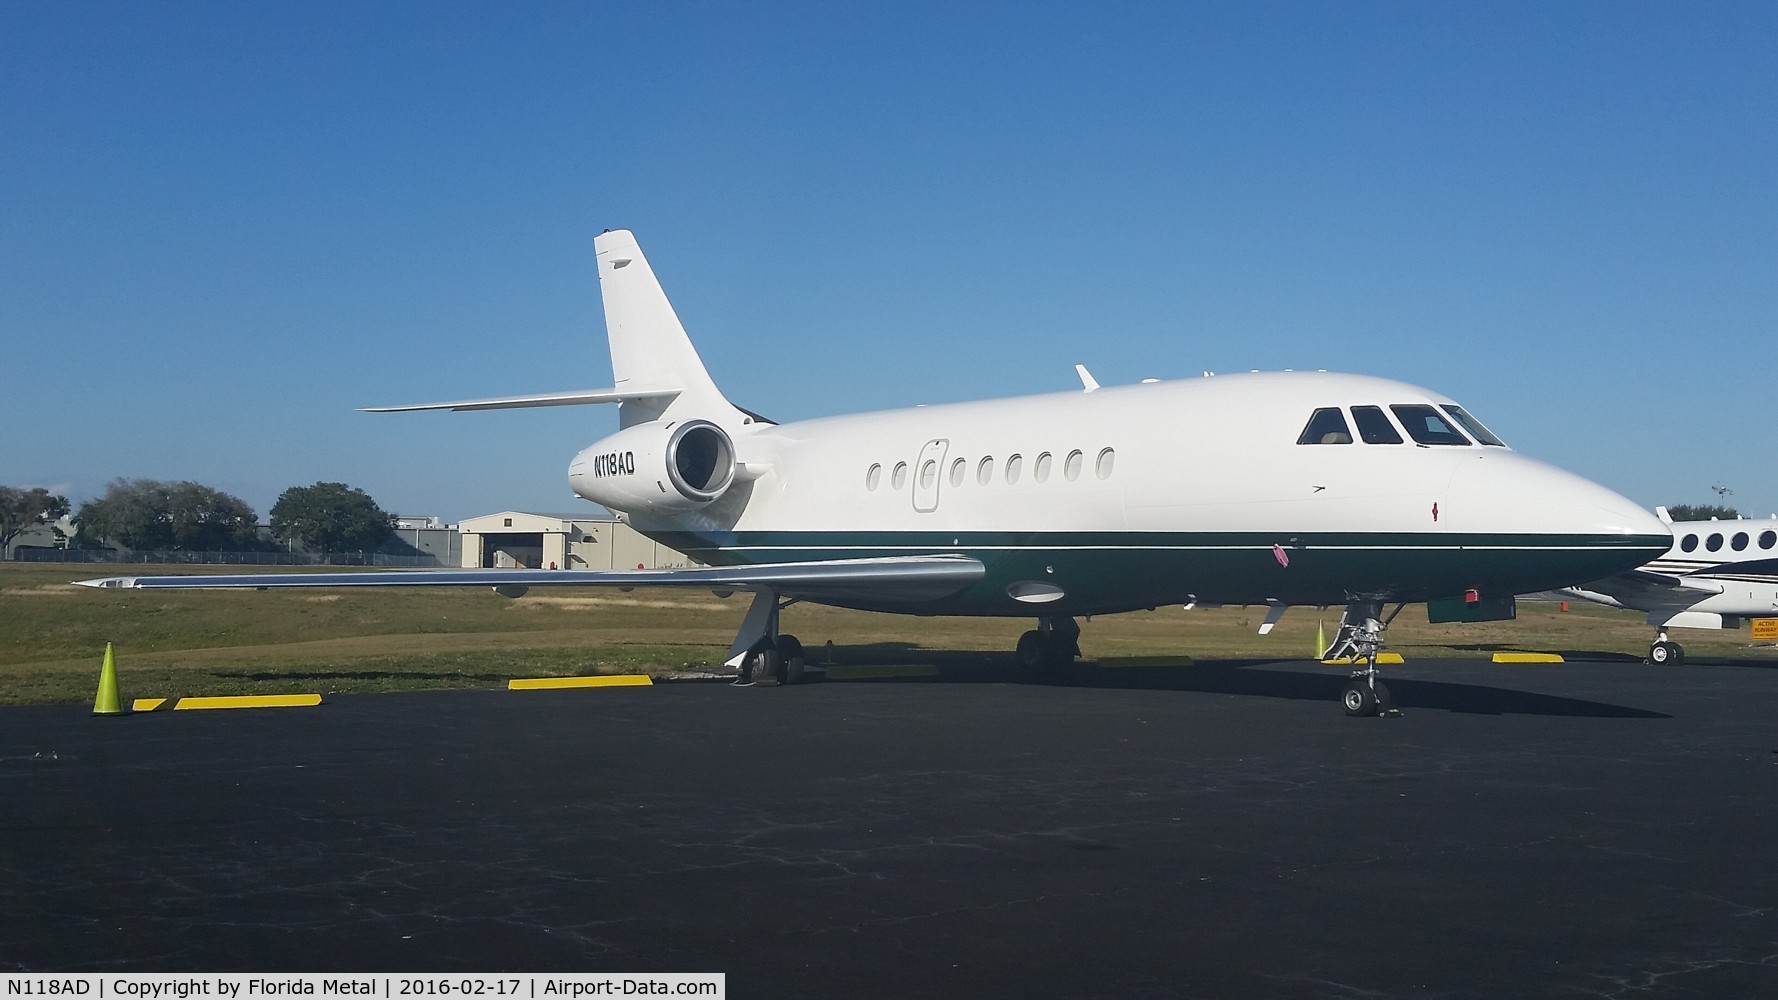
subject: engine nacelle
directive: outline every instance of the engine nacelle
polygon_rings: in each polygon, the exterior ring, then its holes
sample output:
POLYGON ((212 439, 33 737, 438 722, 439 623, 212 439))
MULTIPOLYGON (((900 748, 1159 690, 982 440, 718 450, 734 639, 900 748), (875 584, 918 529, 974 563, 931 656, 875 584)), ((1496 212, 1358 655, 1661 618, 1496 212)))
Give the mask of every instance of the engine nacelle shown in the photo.
POLYGON ((720 426, 705 420, 687 420, 666 424, 656 421, 631 426, 588 447, 575 457, 569 468, 569 482, 575 494, 615 510, 631 513, 682 513, 700 508, 719 498, 734 483, 737 467, 732 439, 720 426))

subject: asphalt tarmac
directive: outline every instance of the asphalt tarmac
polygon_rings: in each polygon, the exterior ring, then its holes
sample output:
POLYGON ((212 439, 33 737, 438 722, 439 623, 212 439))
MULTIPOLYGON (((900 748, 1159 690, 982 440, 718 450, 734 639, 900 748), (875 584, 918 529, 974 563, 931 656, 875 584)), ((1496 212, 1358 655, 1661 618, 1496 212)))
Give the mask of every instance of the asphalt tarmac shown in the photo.
POLYGON ((1344 673, 1304 662, 1104 671, 1067 684, 1016 684, 993 669, 931 678, 743 689, 708 683, 552 692, 453 692, 335 697, 319 708, 92 717, 83 707, 0 708, 0 969, 24 971, 721 971, 733 997, 1778 997, 1778 669, 1749 665, 1658 669, 1627 662, 1505 666, 1475 661, 1422 661, 1388 672, 1400 719, 1347 719, 1334 702, 1344 673))

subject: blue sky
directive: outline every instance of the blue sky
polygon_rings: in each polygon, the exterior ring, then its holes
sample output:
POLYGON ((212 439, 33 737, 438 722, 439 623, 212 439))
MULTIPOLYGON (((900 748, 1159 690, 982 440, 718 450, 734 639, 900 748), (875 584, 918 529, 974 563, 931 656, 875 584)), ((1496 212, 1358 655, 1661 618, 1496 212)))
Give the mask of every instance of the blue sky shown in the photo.
POLYGON ((0 406, 0 483, 57 487, 79 502, 118 476, 197 480, 239 495, 264 514, 284 487, 337 479, 368 490, 387 510, 460 518, 507 508, 575 511, 564 473, 572 454, 616 426, 609 408, 367 416, 354 408, 609 385, 591 238, 604 227, 634 229, 719 384, 740 404, 780 419, 1071 388, 1079 361, 1107 384, 1261 368, 1325 368, 1397 377, 1455 396, 1519 449, 1597 480, 1645 504, 1712 501, 1718 483, 1746 513, 1778 512, 1778 391, 1778 5, 1617 3, 749 4, 584 2, 567 4, 0 4, 0 406))

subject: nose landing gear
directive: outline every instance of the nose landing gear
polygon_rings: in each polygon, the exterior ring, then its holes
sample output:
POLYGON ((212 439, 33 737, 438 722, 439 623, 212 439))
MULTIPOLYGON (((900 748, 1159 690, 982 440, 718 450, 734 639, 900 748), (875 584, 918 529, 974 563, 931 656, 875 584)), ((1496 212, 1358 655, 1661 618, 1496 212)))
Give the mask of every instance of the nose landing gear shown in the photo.
POLYGON ((1382 637, 1388 626, 1404 605, 1399 605, 1384 618, 1382 602, 1354 602, 1347 607, 1333 642, 1322 654, 1322 659, 1348 658, 1354 666, 1349 682, 1342 691, 1341 703, 1347 715, 1357 717, 1398 717, 1401 713, 1394 705, 1387 686, 1380 681, 1376 660, 1384 645, 1382 637))

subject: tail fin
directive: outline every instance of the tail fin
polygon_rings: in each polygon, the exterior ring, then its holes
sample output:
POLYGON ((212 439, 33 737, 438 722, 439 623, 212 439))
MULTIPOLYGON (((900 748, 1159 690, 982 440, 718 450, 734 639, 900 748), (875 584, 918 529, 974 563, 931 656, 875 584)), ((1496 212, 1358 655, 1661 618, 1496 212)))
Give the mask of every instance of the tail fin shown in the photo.
POLYGON ((677 389, 676 398, 640 398, 624 401, 620 407, 620 426, 627 427, 669 414, 701 417, 725 424, 739 421, 741 414, 716 388, 632 233, 626 230, 608 230, 594 238, 615 385, 618 390, 677 389))

